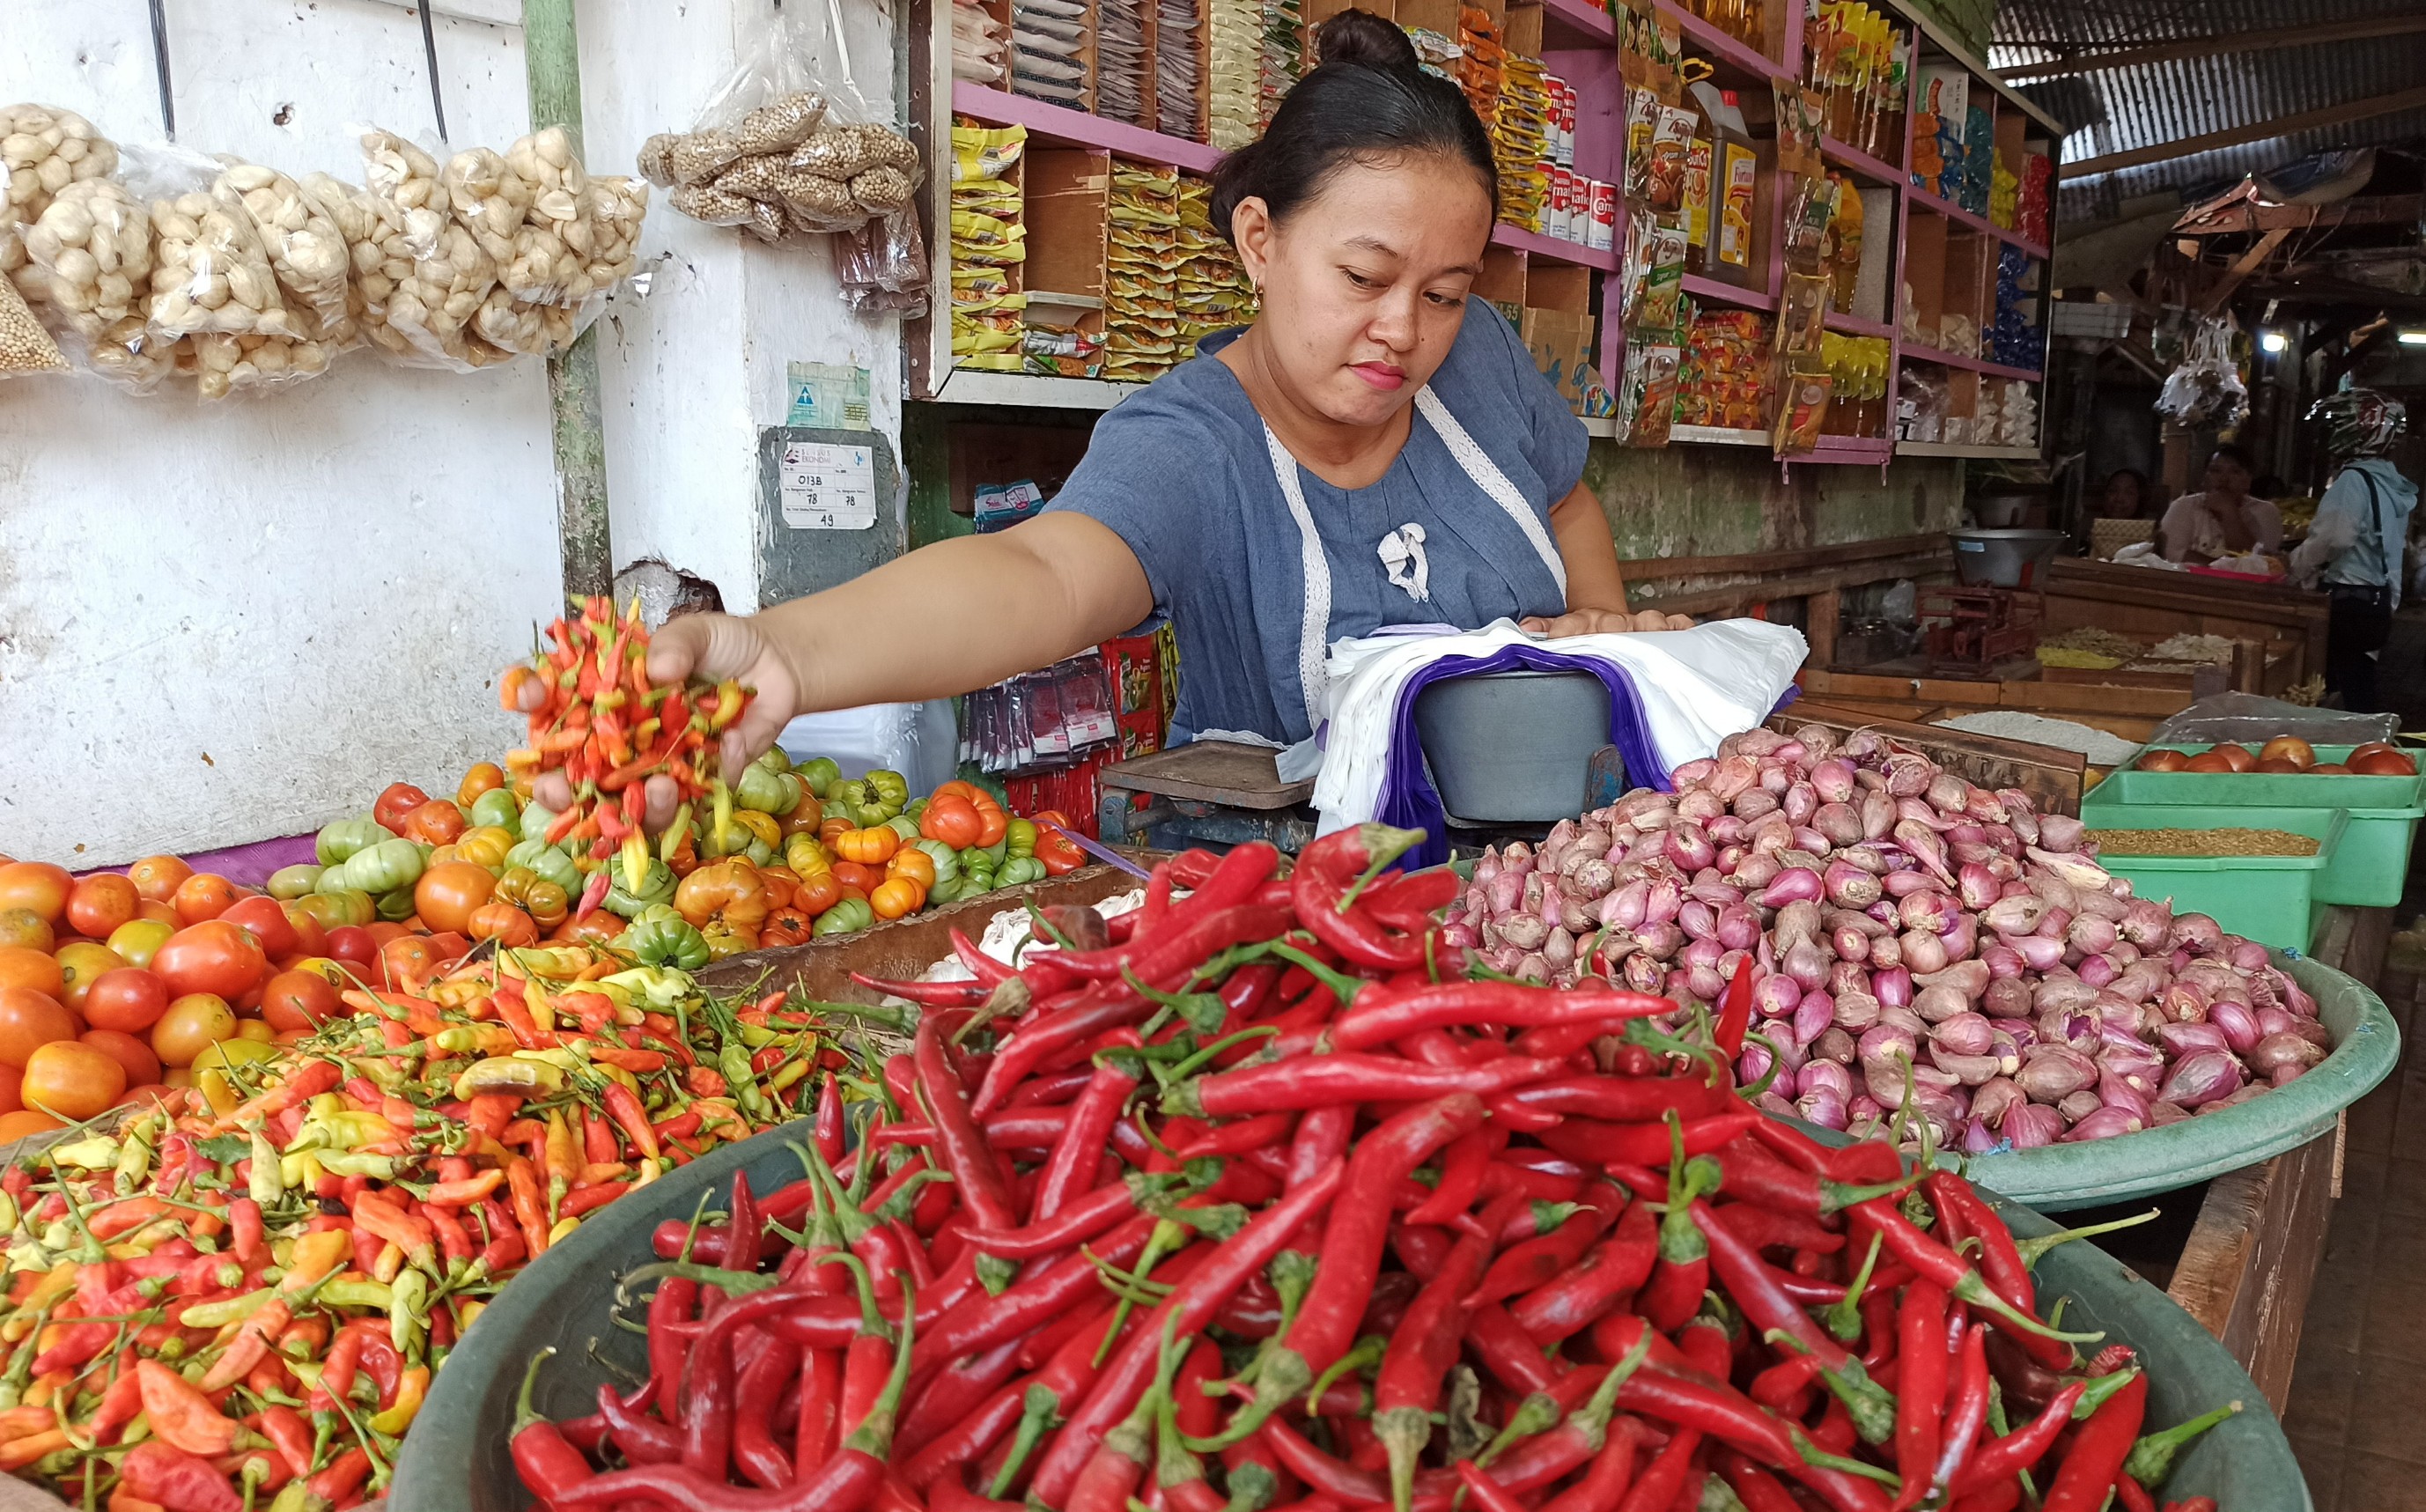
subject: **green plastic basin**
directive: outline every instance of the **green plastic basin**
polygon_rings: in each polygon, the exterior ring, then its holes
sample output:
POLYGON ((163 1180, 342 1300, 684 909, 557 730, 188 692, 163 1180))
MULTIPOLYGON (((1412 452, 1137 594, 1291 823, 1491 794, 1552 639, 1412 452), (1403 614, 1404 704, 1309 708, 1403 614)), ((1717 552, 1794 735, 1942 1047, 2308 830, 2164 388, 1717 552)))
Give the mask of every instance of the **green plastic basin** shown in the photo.
POLYGON ((2306 951, 2325 902, 2318 893, 2318 882, 2337 859, 2348 821, 2344 810, 2176 805, 2141 805, 2115 804, 2082 815, 2091 830, 2124 830, 2248 828, 2283 830, 2318 839, 2320 849, 2312 855, 2154 856, 2117 854, 2112 844, 2100 844, 2098 863, 2111 872, 2130 879, 2138 897, 2160 901, 2171 898, 2175 911, 2210 915, 2225 931, 2277 949, 2306 951))
MULTIPOLYGON (((511 1467, 509 1443, 515 1397, 530 1357, 550 1344, 559 1351, 542 1369, 535 1401, 552 1418, 594 1412, 596 1389, 602 1382, 637 1380, 646 1359, 642 1336, 616 1326, 610 1319, 618 1276, 655 1258, 649 1237, 659 1221, 689 1218, 703 1193, 720 1201, 736 1168, 748 1170, 753 1191, 769 1192, 796 1179, 801 1167, 784 1141, 805 1137, 806 1124, 771 1130, 692 1163, 601 1211, 505 1288, 448 1358, 400 1453, 388 1504, 419 1512, 512 1512, 532 1504, 511 1467)), ((2214 1495, 2224 1512, 2306 1512, 2310 1505, 2298 1465, 2267 1403, 2221 1345, 2165 1295, 2085 1243, 2051 1251, 2038 1267, 2042 1310, 2067 1295, 2066 1325, 2099 1330, 2140 1350, 2151 1374, 2148 1423, 2153 1428, 2182 1422, 2230 1401, 2242 1402, 2247 1410, 2199 1439, 2177 1461, 2165 1496, 2214 1495)), ((2009 1201, 1997 1200, 2016 1232, 2030 1237, 2055 1226, 2009 1201)))
MULTIPOLYGON (((2418 820, 2426 813, 2426 775, 2392 776, 2143 772, 2118 768, 2082 799, 2082 818, 2094 826, 2101 811, 2113 805, 2224 807, 2254 805, 2278 808, 2344 809, 2350 816, 2338 854, 2319 881, 2316 892, 2321 902, 2357 906, 2392 906, 2400 902, 2418 820)), ((2317 747, 2320 761, 2340 761, 2354 748, 2347 746, 2317 747)), ((2195 753, 2207 747, 2181 745, 2167 748, 2195 753)))
POLYGON ((2323 1062, 2289 1084, 2234 1107, 2167 1126, 2108 1139, 1982 1154, 1971 1159, 1970 1177, 1981 1185, 2040 1211, 2052 1211, 2123 1202, 2186 1187, 2271 1158, 2332 1131, 2339 1113, 2380 1083, 2400 1061, 2400 1032, 2380 999, 2356 980, 2311 960, 2277 960, 2317 1000, 2321 1018, 2336 1047, 2323 1062))

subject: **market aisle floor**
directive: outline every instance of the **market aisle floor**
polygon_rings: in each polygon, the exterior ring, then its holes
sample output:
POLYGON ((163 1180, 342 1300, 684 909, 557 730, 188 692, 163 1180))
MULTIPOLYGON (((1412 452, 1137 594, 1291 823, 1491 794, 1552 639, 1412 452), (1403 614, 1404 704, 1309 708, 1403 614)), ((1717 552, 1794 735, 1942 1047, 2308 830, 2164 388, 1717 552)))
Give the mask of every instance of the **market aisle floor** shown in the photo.
POLYGON ((2411 1030, 2426 1028, 2426 1014, 2415 1013, 2421 979, 2388 969, 2382 992, 2403 1034, 2403 1065, 2350 1113, 2342 1195, 2334 1210, 2326 1252, 2311 1292, 2284 1427, 2306 1472, 2317 1512, 2426 1512, 2426 1317, 2416 1259, 2426 1244, 2426 1058, 2411 1030))

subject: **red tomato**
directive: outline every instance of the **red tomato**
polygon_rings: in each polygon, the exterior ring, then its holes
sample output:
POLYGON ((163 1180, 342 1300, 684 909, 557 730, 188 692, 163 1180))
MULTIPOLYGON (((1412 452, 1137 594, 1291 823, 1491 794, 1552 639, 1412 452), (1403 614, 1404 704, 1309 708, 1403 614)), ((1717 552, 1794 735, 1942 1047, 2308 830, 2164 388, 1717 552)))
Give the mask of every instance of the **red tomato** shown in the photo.
POLYGON ((378 967, 380 985, 388 990, 417 991, 436 970, 439 961, 427 936, 405 935, 388 941, 380 948, 378 967))
POLYGON ((188 925, 215 919, 235 902, 238 895, 233 884, 223 877, 213 873, 196 873, 180 885, 171 900, 178 923, 188 925))
POLYGON ((144 1041, 130 1033, 105 1029, 90 1029, 78 1037, 80 1042, 107 1055, 123 1068, 126 1087, 132 1088, 157 1083, 162 1068, 158 1060, 144 1041))
POLYGON ((296 969, 282 972, 272 977, 264 990, 261 1006, 263 1020, 277 1032, 314 1028, 344 1013, 334 988, 327 979, 310 970, 296 969))
POLYGON ((162 854, 144 858, 132 864, 126 872, 143 900, 166 902, 172 898, 178 886, 193 874, 189 865, 177 856, 162 854))
POLYGON ((258 938, 238 924, 215 919, 184 929, 165 942, 154 957, 153 969, 160 975, 173 998, 203 992, 230 999, 239 998, 261 982, 268 963, 258 938))
POLYGON ((87 1021, 97 1029, 134 1033, 148 1030, 165 1013, 170 998, 165 984, 154 971, 130 967, 105 972, 92 983, 82 1008, 87 1021))
POLYGON ((221 920, 237 924, 251 932, 259 943, 266 956, 275 959, 295 954, 299 947, 299 936, 282 902, 264 894, 238 900, 218 917, 221 920))
POLYGON ((60 947, 55 955, 62 973, 63 983, 60 1000, 66 1006, 80 1013, 84 1010, 89 993, 99 977, 130 964, 105 946, 89 941, 76 941, 60 947))
POLYGON ((326 955, 326 931, 317 919, 297 902, 289 902, 281 905, 295 935, 295 944, 289 954, 304 956, 326 955))
POLYGON ((18 861, 0 866, 0 909, 26 907, 48 923, 57 925, 61 919, 73 881, 64 869, 46 863, 18 861))
POLYGON ((369 976, 378 954, 378 945, 365 928, 348 925, 328 930, 324 953, 332 959, 350 964, 361 974, 369 976))
POLYGON ((136 918, 142 901, 135 884, 125 876, 100 872, 78 880, 72 889, 66 906, 66 920, 81 935, 95 940, 105 939, 114 930, 136 918))
POLYGON ((437 845, 451 844, 465 829, 464 814, 453 802, 442 798, 432 800, 412 810, 406 818, 402 831, 405 837, 437 845))
POLYGON ((74 1038, 80 1027, 66 1007, 48 998, 18 988, 0 986, 0 1062, 22 1070, 34 1050, 45 1044, 74 1038))
POLYGON ((428 794, 416 787, 401 782, 391 785, 381 793, 374 805, 373 816, 376 821, 394 832, 401 834, 405 819, 415 809, 430 801, 428 794))

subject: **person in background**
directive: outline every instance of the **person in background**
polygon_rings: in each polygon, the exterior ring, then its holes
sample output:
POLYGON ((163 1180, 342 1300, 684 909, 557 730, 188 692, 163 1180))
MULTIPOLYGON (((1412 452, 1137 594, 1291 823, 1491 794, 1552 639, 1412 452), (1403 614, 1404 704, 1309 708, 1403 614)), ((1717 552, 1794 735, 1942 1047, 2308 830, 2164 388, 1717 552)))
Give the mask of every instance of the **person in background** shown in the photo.
POLYGON ((2270 501, 2251 496, 2254 466, 2250 453, 2236 445, 2219 445, 2207 464, 2204 491, 2178 497, 2166 509, 2159 528, 2161 555, 2173 561, 2202 565, 2222 559, 2254 552, 2278 553, 2282 545, 2281 514, 2270 501))
POLYGON ((2305 543, 2293 553, 2289 563, 2295 578, 2321 583, 2330 599, 2325 675, 2328 691, 2341 694, 2345 709, 2377 712, 2377 658, 2388 636, 2392 615, 2400 602, 2406 528, 2419 497, 2418 489, 2385 456, 2407 424, 2404 406, 2371 390, 2351 389, 2318 399, 2307 418, 2322 427, 2324 446, 2334 469, 2305 543))
POLYGON ((2099 517, 2110 519, 2137 519, 2143 517, 2148 506, 2148 481, 2146 476, 2134 468, 2117 468, 2109 475, 2102 486, 2096 507, 2099 517))

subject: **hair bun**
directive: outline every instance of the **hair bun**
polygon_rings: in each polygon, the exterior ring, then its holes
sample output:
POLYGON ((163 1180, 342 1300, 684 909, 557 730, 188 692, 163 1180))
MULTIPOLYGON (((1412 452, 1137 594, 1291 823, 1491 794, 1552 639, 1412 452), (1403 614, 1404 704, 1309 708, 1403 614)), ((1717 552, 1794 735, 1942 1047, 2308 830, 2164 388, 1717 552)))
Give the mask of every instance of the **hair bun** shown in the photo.
POLYGON ((1321 66, 1357 66, 1386 73, 1419 73, 1421 62, 1411 40, 1396 24, 1364 9, 1348 9, 1335 14, 1319 24, 1315 34, 1316 53, 1321 66))

